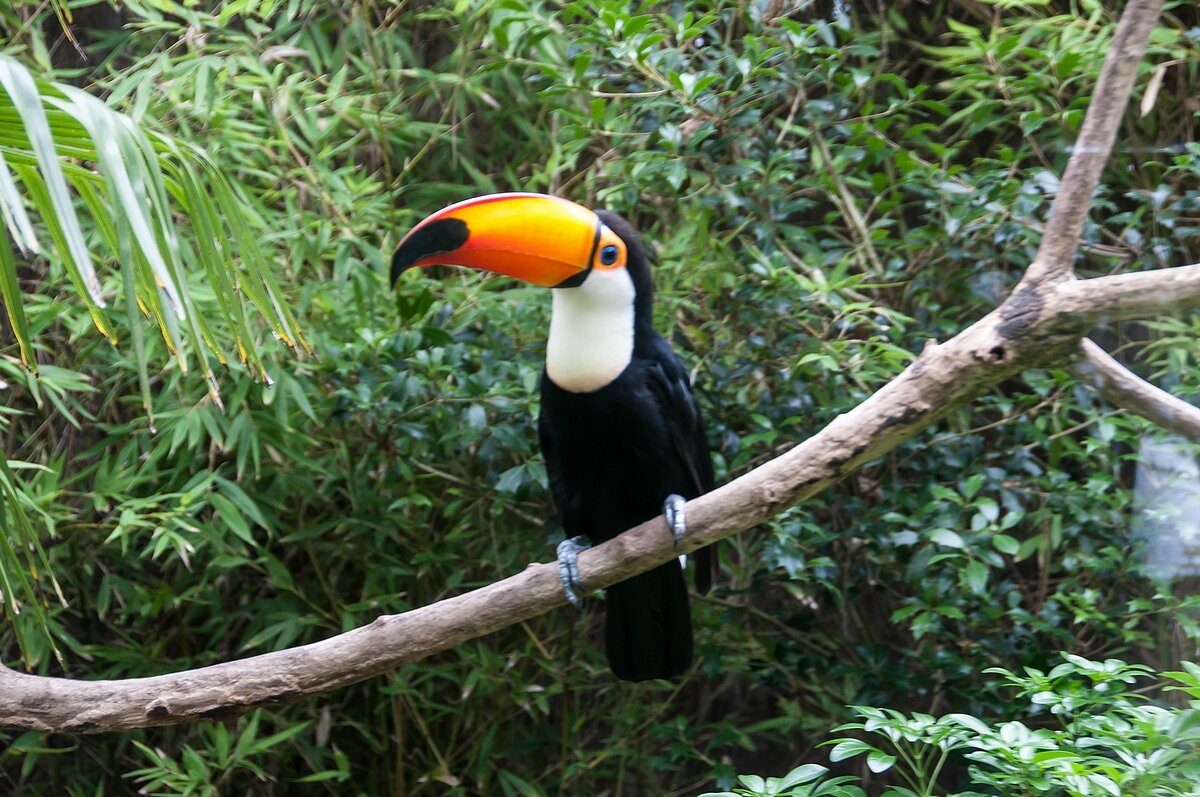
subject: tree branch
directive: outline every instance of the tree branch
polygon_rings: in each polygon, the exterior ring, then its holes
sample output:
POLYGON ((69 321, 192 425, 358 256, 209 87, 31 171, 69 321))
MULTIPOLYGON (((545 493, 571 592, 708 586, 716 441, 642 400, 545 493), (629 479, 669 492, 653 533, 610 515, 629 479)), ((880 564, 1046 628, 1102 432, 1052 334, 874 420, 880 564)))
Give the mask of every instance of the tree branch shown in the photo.
POLYGON ((1200 443, 1200 408, 1193 405, 1155 386, 1135 375, 1091 340, 1084 339, 1081 346, 1082 360, 1072 368, 1080 379, 1096 388, 1104 398, 1114 405, 1128 410, 1194 442, 1200 443))
MULTIPOLYGON (((1100 166, 1075 157, 1093 153, 1102 138, 1106 154, 1133 76, 1132 56, 1142 52, 1159 3, 1133 1, 1122 18, 1096 94, 1106 100, 1092 104, 1115 118, 1093 122, 1092 110, 1051 215, 1052 226, 1027 277, 1001 306, 944 344, 929 343, 917 359, 871 397, 783 455, 687 505, 689 530, 677 548, 659 517, 579 555, 583 581, 593 589, 609 585, 757 524, 816 494, 1024 368, 1062 361, 1076 354, 1082 335, 1100 321, 1169 309, 1200 307, 1200 265, 1076 282, 1047 272, 1068 263, 1100 166), (1062 202, 1082 207, 1058 209, 1062 202), (1119 107, 1110 98, 1121 93, 1119 107)), ((118 681, 81 681, 25 675, 0 667, 0 727, 61 732, 100 732, 229 717, 258 706, 274 704, 348 685, 546 612, 565 603, 556 564, 540 564, 484 588, 399 615, 380 617, 367 626, 309 645, 184 672, 118 681)))
MULTIPOLYGON (((1155 309, 1146 297, 1158 295, 1175 308, 1200 306, 1200 265, 1025 289, 945 344, 928 343, 924 352, 899 375, 871 397, 783 455, 687 505, 688 531, 677 548, 659 517, 579 555, 582 579, 591 589, 607 586, 755 525, 816 494, 1024 368, 1065 360, 1099 314, 1090 303, 1127 316, 1132 308, 1155 309), (1176 286, 1165 292, 1148 286, 1176 286)), ((380 617, 371 624, 313 644, 179 673, 118 681, 83 681, 27 675, 0 668, 0 727, 71 732, 99 732, 229 717, 254 707, 287 701, 354 683, 554 609, 565 603, 556 564, 539 564, 490 586, 402 614, 380 617)))
POLYGON ((1130 273, 1069 282, 1056 286, 1053 300, 1061 302, 1060 309, 1068 315, 1080 314, 1090 321, 1089 326, 1103 322, 1135 318, 1195 308, 1200 297, 1200 264, 1130 273))
POLYGON ((1072 263, 1078 240, 1103 168, 1107 162, 1136 76, 1138 66, 1144 56, 1150 33, 1161 12, 1164 0, 1131 0, 1126 6, 1118 23, 1081 129, 1053 204, 1037 256, 1026 272, 1022 283, 1032 284, 1070 279, 1073 273, 1072 263))

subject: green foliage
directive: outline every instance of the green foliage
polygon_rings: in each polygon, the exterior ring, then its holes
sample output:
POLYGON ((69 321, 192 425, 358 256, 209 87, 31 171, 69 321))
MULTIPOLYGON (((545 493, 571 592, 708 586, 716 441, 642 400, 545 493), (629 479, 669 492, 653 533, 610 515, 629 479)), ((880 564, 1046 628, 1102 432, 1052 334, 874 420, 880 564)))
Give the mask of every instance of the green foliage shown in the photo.
MULTIPOLYGON (((189 347, 210 385, 210 398, 220 401, 210 353, 223 364, 228 358, 216 337, 228 334, 250 372, 265 378, 258 331, 250 324, 246 301, 269 323, 276 338, 293 347, 306 344, 242 214, 242 206, 227 179, 199 148, 164 134, 144 134, 129 119, 75 86, 39 81, 17 60, 0 54, 0 294, 21 363, 35 372, 51 347, 38 340, 48 321, 39 296, 26 297, 21 281, 48 237, 55 256, 48 261, 50 281, 62 288, 69 284, 87 309, 96 328, 113 344, 124 343, 106 308, 115 303, 132 320, 128 328, 144 412, 152 411, 149 363, 139 311, 158 326, 181 371, 187 373, 189 347), (90 250, 98 239, 107 257, 123 264, 119 278, 101 281, 90 250), (191 220, 197 246, 180 246, 168 196, 191 220), (77 210, 81 203, 89 218, 88 241, 77 210), (41 229, 35 229, 25 202, 38 213, 41 229), (202 270, 204 285, 191 286, 202 270)), ((0 587, 4 617, 11 624, 28 663, 40 659, 48 646, 61 661, 55 638, 66 642, 65 635, 52 629, 46 600, 67 606, 44 551, 42 538, 55 536, 55 520, 45 506, 37 506, 6 464, 0 472, 0 527, 10 531, 0 539, 0 587)), ((60 367, 43 366, 40 377, 9 367, 11 377, 25 384, 39 408, 48 399, 74 427, 81 424, 60 402, 64 392, 91 390, 88 381, 60 367)), ((44 464, 12 460, 14 468, 46 469, 44 464)))
MULTIPOLYGON (((254 760, 308 729, 309 723, 293 724, 279 732, 262 738, 258 736, 261 712, 255 712, 235 736, 224 725, 216 724, 204 727, 200 734, 203 745, 199 750, 185 744, 177 760, 163 751, 135 741, 134 745, 149 764, 143 768, 130 771, 127 775, 146 793, 177 793, 209 796, 219 794, 222 787, 244 772, 260 782, 270 782, 276 779, 254 760)), ((336 769, 315 773, 297 781, 303 783, 346 779, 344 757, 341 771, 336 769)))
MULTIPOLYGON (((627 214, 656 250, 657 321, 694 371, 721 480, 751 469, 861 401, 921 351, 987 312, 1029 261, 1114 20, 1108 11, 1024 4, 890 3, 884 12, 722 1, 692 6, 590 2, 553 6, 530 0, 449 4, 128 2, 78 7, 74 33, 89 60, 77 61, 48 10, 22 5, 34 25, 0 11, 8 53, 31 69, 78 85, 227 174, 240 212, 175 218, 183 262, 230 236, 207 221, 246 225, 320 358, 298 360, 263 341, 251 341, 273 384, 217 368, 223 409, 147 335, 144 353, 100 345, 61 261, 34 257, 16 268, 39 371, 21 368, 16 336, 0 338, 7 529, 25 516, 37 547, 14 546, 0 573, 31 581, 0 658, 43 673, 109 679, 184 669, 307 642, 489 582, 550 556, 558 535, 532 430, 548 305, 544 293, 471 274, 405 275, 393 297, 384 275, 392 247, 417 218, 449 202, 496 189, 546 190, 627 214), (168 364, 147 374, 155 410, 153 428, 142 409, 139 362, 168 364)), ((735 780, 735 773, 797 767, 855 705, 877 706, 887 722, 954 713, 1041 730, 994 669, 1052 671, 1060 650, 1169 667, 1193 653, 1195 601, 1187 578, 1156 582, 1144 565, 1143 510, 1131 510, 1146 423, 1109 408, 1062 370, 1026 372, 818 498, 723 546, 721 588, 696 602, 698 672, 678 684, 619 685, 603 670, 599 607, 538 618, 364 684, 220 725, 157 729, 111 737, 0 736, 2 790, 28 794, 161 793, 507 794, 877 793, 892 770, 855 779, 802 765, 780 781, 735 780)), ((1178 3, 1156 33, 1151 63, 1172 64, 1147 116, 1128 119, 1077 266, 1083 273, 1195 261, 1200 150, 1188 143, 1196 86, 1195 11, 1178 3)), ((1104 342, 1184 398, 1196 398, 1195 318, 1101 329, 1104 342)), ((235 328, 205 271, 188 269, 187 285, 219 342, 235 328)), ((79 220, 105 290, 123 290, 97 213, 79 220)), ((964 745, 947 756, 942 776, 1005 775, 964 745)), ((130 311, 109 315, 118 340, 131 340, 142 322, 130 311)), ((933 763, 942 753, 927 731, 910 743, 933 763)), ((40 240, 49 240, 42 212, 30 216, 40 240)))
MULTIPOLYGON (((939 778, 947 761, 957 752, 971 762, 968 768, 971 783, 1005 795, 1062 795, 1069 797, 1092 795, 1191 795, 1200 776, 1200 700, 1191 700, 1186 707, 1155 704, 1132 685, 1152 674, 1149 668, 1113 659, 1097 662, 1066 653, 1063 661, 1047 673, 1028 667, 1023 675, 995 669, 1021 698, 1026 698, 1032 723, 1015 720, 991 723, 969 714, 948 714, 941 717, 860 706, 853 708, 862 721, 842 725, 837 731, 855 730, 866 736, 835 739, 829 757, 835 762, 865 754, 871 772, 895 771, 907 786, 888 789, 884 797, 927 797, 942 793, 970 797, 979 793, 939 789, 939 778)), ((1185 661, 1185 670, 1162 675, 1182 685, 1165 687, 1200 696, 1200 667, 1185 661)))
MULTIPOLYGON (((257 337, 242 302, 248 301, 270 324, 275 337, 293 347, 304 341, 242 214, 242 206, 226 178, 197 147, 162 134, 146 135, 125 116, 72 85, 36 81, 25 66, 7 55, 0 58, 0 208, 5 223, 0 228, 0 291, 23 363, 36 368, 33 337, 18 280, 13 244, 25 255, 34 256, 42 249, 21 195, 37 210, 55 249, 51 264, 62 268, 101 332, 116 345, 119 337, 104 308, 116 297, 131 317, 138 308, 157 324, 184 373, 189 369, 183 339, 193 348, 216 401, 218 394, 207 350, 225 363, 224 347, 217 345, 209 315, 225 321, 243 362, 264 376, 257 337), (93 232, 104 245, 107 257, 123 264, 119 288, 101 285, 71 194, 72 187, 91 217, 93 232), (190 217, 197 247, 180 247, 167 195, 190 217), (202 314, 183 263, 204 274, 204 290, 215 298, 216 308, 202 314)), ((151 401, 140 324, 130 325, 148 413, 151 401)))
POLYGON ((820 765, 804 764, 779 778, 771 777, 765 779, 755 775, 742 775, 737 778, 744 788, 738 788, 733 791, 707 793, 699 797, 865 797, 865 792, 860 787, 847 785, 855 779, 851 775, 825 779, 828 769, 820 765))

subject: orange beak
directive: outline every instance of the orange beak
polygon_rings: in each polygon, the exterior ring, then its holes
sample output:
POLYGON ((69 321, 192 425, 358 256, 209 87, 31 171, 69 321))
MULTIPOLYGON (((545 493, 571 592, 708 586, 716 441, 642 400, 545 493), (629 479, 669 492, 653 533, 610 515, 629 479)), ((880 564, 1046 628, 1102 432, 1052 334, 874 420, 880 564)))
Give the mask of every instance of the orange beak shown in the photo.
POLYGON ((393 256, 391 274, 392 284, 409 268, 436 265, 455 265, 495 272, 545 287, 572 287, 582 283, 593 263, 602 233, 608 231, 594 212, 569 200, 535 193, 502 193, 475 198, 454 204, 424 219, 405 236, 393 256))

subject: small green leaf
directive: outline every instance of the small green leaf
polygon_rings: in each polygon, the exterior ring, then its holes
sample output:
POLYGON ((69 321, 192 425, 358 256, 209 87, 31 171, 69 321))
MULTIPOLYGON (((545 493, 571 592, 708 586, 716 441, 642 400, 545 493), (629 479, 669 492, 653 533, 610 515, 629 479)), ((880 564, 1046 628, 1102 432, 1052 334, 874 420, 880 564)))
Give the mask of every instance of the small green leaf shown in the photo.
POLYGON ((962 713, 952 713, 945 716, 950 719, 982 736, 990 733, 991 729, 986 723, 974 716, 962 713))
POLYGON ((219 513, 219 522, 224 523, 241 539, 252 546, 256 544, 252 532, 243 515, 231 501, 218 493, 214 493, 208 497, 213 506, 219 513))
POLYGON ((944 546, 961 549, 965 547, 965 543, 962 537, 957 533, 949 529, 943 528, 936 528, 930 532, 929 536, 931 541, 944 546))
POLYGON ((872 752, 868 755, 867 764, 869 769, 876 774, 884 772, 891 768, 894 764, 896 760, 896 756, 884 753, 876 750, 872 752))
POLYGON ((845 739, 836 744, 830 752, 829 757, 832 762, 838 762, 861 754, 865 752, 871 752, 875 750, 872 746, 862 740, 854 739, 845 739))
POLYGON ((750 790, 761 793, 765 788, 765 782, 762 777, 755 775, 739 775, 738 780, 750 790))
POLYGON ((977 595, 982 595, 985 593, 989 574, 988 567, 978 560, 972 560, 967 566, 964 571, 964 580, 970 591, 977 595))
POLYGON ((978 512, 984 516, 988 523, 995 522, 999 516, 999 507, 995 500, 984 496, 974 503, 978 512))
POLYGON ((779 790, 787 789, 797 785, 815 780, 828 772, 828 768, 815 764, 804 764, 792 770, 782 777, 777 785, 779 790))
POLYGON ((1009 555, 1013 555, 1017 554, 1020 548, 1020 542, 1016 539, 1008 535, 1002 534, 995 534, 992 539, 992 543, 995 548, 1002 553, 1009 555))

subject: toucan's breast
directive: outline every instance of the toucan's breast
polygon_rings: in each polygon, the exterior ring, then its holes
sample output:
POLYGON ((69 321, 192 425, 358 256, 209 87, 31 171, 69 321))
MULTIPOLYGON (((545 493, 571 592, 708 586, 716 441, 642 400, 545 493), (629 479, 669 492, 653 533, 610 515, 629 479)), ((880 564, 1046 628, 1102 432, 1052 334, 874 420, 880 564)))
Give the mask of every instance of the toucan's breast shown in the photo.
POLYGON ((546 372, 551 381, 564 390, 574 393, 591 393, 615 381, 631 362, 634 346, 636 289, 627 269, 610 270, 593 269, 579 287, 553 290, 553 307, 546 354, 546 372))

